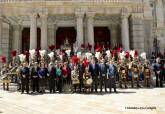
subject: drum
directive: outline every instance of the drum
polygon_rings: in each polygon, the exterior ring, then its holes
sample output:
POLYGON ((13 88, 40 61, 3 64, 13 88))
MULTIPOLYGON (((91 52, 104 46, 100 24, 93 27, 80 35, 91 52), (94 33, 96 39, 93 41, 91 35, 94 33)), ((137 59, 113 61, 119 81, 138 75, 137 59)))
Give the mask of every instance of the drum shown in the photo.
POLYGON ((72 84, 79 84, 80 83, 78 77, 78 75, 72 75, 72 84))
POLYGON ((90 77, 89 79, 86 80, 86 85, 91 85, 93 81, 90 77))
POLYGON ((122 70, 122 74, 125 74, 125 70, 122 70))
POLYGON ((121 76, 122 80, 124 78, 126 78, 126 72, 127 71, 123 70, 121 72, 121 76))
POLYGON ((137 72, 137 68, 134 68, 134 72, 137 72))
POLYGON ((138 73, 135 73, 134 76, 134 78, 138 78, 138 73))

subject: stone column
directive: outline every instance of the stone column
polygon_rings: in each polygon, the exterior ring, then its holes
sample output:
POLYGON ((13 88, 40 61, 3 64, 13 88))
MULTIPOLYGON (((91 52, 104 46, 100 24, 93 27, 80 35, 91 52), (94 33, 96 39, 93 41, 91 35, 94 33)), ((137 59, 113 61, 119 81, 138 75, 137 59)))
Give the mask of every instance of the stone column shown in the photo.
POLYGON ((21 26, 19 25, 14 25, 13 28, 13 38, 12 49, 17 50, 18 53, 21 53, 21 26))
POLYGON ((51 25, 49 25, 48 28, 48 45, 52 45, 56 44, 55 39, 55 25, 53 24, 51 25))
POLYGON ((33 14, 29 17, 31 18, 30 29, 30 49, 36 49, 37 47, 37 14, 33 14))
POLYGON ((57 33, 56 35, 57 31, 58 28, 56 24, 54 26, 54 42, 55 46, 57 42, 56 41, 56 37, 57 33))
POLYGON ((143 15, 137 13, 133 13, 130 19, 131 19, 131 24, 130 29, 131 33, 130 40, 130 47, 134 49, 137 49, 141 52, 145 51, 144 50, 144 44, 145 46, 145 47, 149 45, 147 43, 148 41, 146 40, 149 40, 149 31, 148 33, 149 29, 148 26, 144 23, 143 16, 143 15))
POLYGON ((113 24, 112 24, 107 28, 109 28, 110 34, 110 44, 112 48, 118 43, 117 40, 117 25, 113 24))
POLYGON ((93 20, 94 16, 94 13, 88 13, 87 16, 87 25, 88 33, 87 31, 88 37, 88 43, 92 45, 92 51, 94 51, 94 24, 93 26, 94 22, 94 18, 93 20))
POLYGON ((163 3, 162 0, 157 0, 156 11, 157 23, 157 27, 164 27, 165 24, 164 19, 165 18, 164 15, 163 3))
POLYGON ((84 43, 83 30, 83 19, 84 13, 78 12, 77 14, 76 12, 77 22, 76 20, 77 30, 77 37, 76 41, 78 45, 79 48, 82 46, 80 45, 84 43))
POLYGON ((3 25, 2 27, 3 22, 2 24, 2 18, 0 14, 0 53, 1 55, 2 47, 2 29, 3 25))
POLYGON ((121 35, 122 38, 122 45, 124 50, 129 50, 130 49, 129 38, 129 30, 128 19, 128 15, 126 14, 122 14, 121 19, 122 19, 121 22, 121 30, 122 34, 121 32, 122 36, 121 35))
MULTIPOLYGON (((0 13, 0 56, 2 53, 2 18, 0 13)), ((2 63, 0 61, 0 67, 2 67, 2 63)))
POLYGON ((48 15, 46 14, 42 14, 41 17, 41 49, 47 49, 48 48, 48 44, 47 33, 47 27, 48 29, 47 24, 47 19, 48 15))

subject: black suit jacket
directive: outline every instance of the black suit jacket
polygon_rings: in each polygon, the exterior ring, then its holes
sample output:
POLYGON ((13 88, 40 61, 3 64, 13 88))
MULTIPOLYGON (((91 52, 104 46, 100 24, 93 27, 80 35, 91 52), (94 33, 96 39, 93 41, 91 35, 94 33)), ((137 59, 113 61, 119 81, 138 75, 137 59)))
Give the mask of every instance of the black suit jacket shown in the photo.
POLYGON ((107 72, 107 71, 109 67, 108 65, 104 63, 105 64, 101 64, 99 65, 100 69, 100 76, 101 78, 102 74, 105 74, 106 76, 107 72), (104 69, 102 69, 102 65, 104 65, 104 69))
POLYGON ((99 74, 100 69, 98 64, 95 64, 95 68, 94 69, 92 64, 90 64, 89 67, 89 72, 91 73, 92 77, 93 78, 97 77, 99 74))

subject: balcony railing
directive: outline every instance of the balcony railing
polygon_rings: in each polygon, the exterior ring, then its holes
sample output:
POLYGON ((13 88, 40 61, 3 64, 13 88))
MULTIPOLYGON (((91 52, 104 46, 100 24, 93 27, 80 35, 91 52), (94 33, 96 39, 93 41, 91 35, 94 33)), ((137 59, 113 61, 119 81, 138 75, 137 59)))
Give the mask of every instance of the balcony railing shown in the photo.
POLYGON ((122 3, 127 2, 141 2, 144 0, 0 0, 0 3, 7 3, 22 2, 49 2, 47 1, 54 2, 113 2, 118 3, 118 2, 122 3))

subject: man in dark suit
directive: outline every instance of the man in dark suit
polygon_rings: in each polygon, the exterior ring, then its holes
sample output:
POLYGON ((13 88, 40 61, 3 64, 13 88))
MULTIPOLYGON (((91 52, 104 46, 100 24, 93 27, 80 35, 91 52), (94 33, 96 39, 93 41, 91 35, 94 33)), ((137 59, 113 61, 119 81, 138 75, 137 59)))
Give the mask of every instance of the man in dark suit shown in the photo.
POLYGON ((93 92, 93 90, 94 88, 96 93, 97 92, 98 82, 99 70, 99 66, 94 59, 92 59, 91 64, 89 66, 89 71, 91 74, 93 80, 91 92, 93 92))
POLYGON ((154 67, 154 71, 156 76, 156 87, 163 87, 163 82, 162 81, 163 79, 161 73, 161 68, 162 66, 159 56, 156 60, 156 62, 153 67, 154 67))
POLYGON ((103 85, 104 85, 105 91, 106 93, 107 91, 107 74, 108 66, 105 61, 106 60, 102 59, 101 62, 100 66, 99 64, 100 68, 100 92, 102 92, 103 85))
POLYGON ((27 63, 25 63, 27 62, 23 63, 23 68, 22 68, 20 73, 21 75, 21 88, 23 94, 25 89, 26 89, 26 92, 29 93, 29 68, 27 67, 27 63))
POLYGON ((56 80, 56 69, 53 63, 50 63, 48 68, 49 74, 49 89, 51 94, 52 92, 55 93, 56 91, 55 92, 56 80))
POLYGON ((39 92, 39 80, 38 71, 39 69, 38 64, 36 61, 32 67, 31 72, 32 85, 32 89, 34 93, 36 91, 39 92))
POLYGON ((85 71, 85 67, 82 60, 81 62, 80 60, 80 63, 78 65, 79 79, 80 85, 79 84, 80 94, 82 92, 83 84, 83 75, 85 71))
POLYGON ((116 77, 117 69, 115 65, 114 64, 113 60, 111 60, 109 65, 108 74, 109 87, 109 91, 111 94, 111 89, 114 88, 114 92, 116 92, 116 77))

